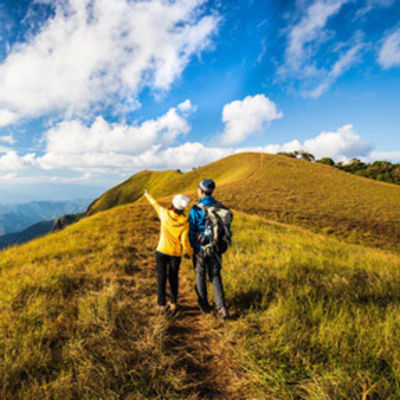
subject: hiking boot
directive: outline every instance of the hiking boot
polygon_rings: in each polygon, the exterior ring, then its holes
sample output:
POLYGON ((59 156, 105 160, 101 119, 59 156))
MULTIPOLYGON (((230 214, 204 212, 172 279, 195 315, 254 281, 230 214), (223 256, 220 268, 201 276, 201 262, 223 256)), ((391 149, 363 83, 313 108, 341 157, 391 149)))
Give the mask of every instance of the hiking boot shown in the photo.
POLYGON ((227 310, 226 307, 222 307, 217 309, 217 318, 221 319, 225 319, 229 318, 229 315, 227 310))
POLYGON ((199 304, 199 308, 202 314, 206 314, 210 313, 210 309, 211 309, 209 305, 203 305, 199 304))

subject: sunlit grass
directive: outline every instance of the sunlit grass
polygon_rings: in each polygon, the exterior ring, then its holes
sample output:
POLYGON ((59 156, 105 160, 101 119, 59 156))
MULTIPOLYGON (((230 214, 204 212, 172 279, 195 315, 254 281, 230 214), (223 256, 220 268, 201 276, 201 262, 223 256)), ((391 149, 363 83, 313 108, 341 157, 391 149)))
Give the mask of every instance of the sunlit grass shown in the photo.
POLYGON ((134 208, 128 207, 100 213, 61 232, 0 253, 0 399, 28 399, 146 399, 175 398, 185 380, 185 372, 174 368, 176 357, 165 353, 164 348, 169 322, 163 315, 158 315, 155 306, 155 276, 152 255, 157 238, 157 224, 148 208, 134 208))
MULTIPOLYGON (((182 360, 190 360, 190 333, 183 347, 169 348, 171 320, 157 314, 155 304, 155 276, 153 254, 157 242, 158 222, 150 206, 136 203, 96 214, 62 231, 0 253, 0 399, 180 399, 197 398, 195 375, 182 360)), ((400 259, 396 254, 337 241, 329 236, 235 212, 233 246, 224 257, 223 278, 233 320, 219 325, 206 316, 201 324, 203 332, 208 322, 215 338, 208 343, 205 352, 208 356, 218 349, 218 364, 213 368, 227 368, 235 378, 233 384, 250 399, 330 399, 399 399, 400 392, 400 259), (221 356, 226 352, 226 364, 221 356)), ((181 270, 183 281, 193 283, 192 270, 187 266, 181 270)))
POLYGON ((176 171, 143 171, 107 192, 91 205, 90 213, 138 200, 146 187, 157 197, 170 196, 179 192, 193 193, 201 179, 213 178, 217 184, 216 197, 231 207, 251 214, 260 215, 270 219, 306 227, 318 232, 335 235, 343 240, 391 249, 399 249, 400 237, 400 187, 349 174, 329 166, 277 155, 254 153, 245 153, 231 156, 208 165, 183 174, 176 171))
POLYGON ((237 344, 236 354, 239 364, 248 373, 248 390, 258 399, 362 399, 370 387, 370 399, 396 399, 400 397, 400 283, 400 257, 378 250, 343 243, 296 228, 264 221, 260 218, 241 215, 234 224, 235 244, 225 258, 224 279, 228 299, 238 320, 229 323, 229 330, 234 329, 237 344))

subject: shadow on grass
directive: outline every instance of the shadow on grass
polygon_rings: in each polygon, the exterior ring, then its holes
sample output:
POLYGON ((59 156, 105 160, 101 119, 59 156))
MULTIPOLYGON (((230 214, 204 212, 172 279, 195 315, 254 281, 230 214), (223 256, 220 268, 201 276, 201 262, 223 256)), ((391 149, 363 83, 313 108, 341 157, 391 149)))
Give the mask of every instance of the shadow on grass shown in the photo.
POLYGON ((235 320, 239 319, 243 315, 247 314, 251 310, 263 310, 267 309, 271 301, 273 300, 275 293, 268 291, 263 291, 259 289, 253 289, 245 292, 235 293, 229 299, 231 315, 230 314, 230 319, 235 320))

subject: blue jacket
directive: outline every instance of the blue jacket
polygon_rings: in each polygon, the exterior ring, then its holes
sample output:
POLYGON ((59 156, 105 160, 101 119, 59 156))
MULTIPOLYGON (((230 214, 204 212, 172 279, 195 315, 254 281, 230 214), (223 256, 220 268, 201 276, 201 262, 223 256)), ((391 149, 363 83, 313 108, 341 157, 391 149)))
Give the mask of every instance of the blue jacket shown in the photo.
MULTIPOLYGON (((203 210, 196 205, 194 205, 191 209, 189 213, 189 239, 192 246, 195 252, 200 249, 200 245, 196 241, 196 237, 198 233, 204 232, 205 228, 205 216, 203 210)), ((207 206, 211 206, 217 203, 217 202, 212 196, 208 195, 200 199, 199 203, 203 204, 207 206)))

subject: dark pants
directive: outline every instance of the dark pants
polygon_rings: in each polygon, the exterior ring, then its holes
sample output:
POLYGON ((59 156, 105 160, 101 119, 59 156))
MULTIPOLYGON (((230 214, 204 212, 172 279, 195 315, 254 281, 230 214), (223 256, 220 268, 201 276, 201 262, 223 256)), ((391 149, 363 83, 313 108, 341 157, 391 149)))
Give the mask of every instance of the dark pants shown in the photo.
POLYGON ((213 286, 214 299, 215 305, 217 309, 225 306, 225 300, 221 274, 221 257, 217 258, 213 256, 202 257, 197 253, 193 258, 196 277, 196 289, 199 305, 204 308, 208 308, 209 306, 207 295, 206 275, 208 274, 210 280, 213 286))
POLYGON ((166 287, 167 275, 169 280, 170 290, 170 298, 172 303, 176 303, 178 294, 178 274, 181 261, 181 257, 167 255, 156 251, 156 264, 157 272, 158 288, 157 292, 158 296, 158 305, 166 305, 166 287))

